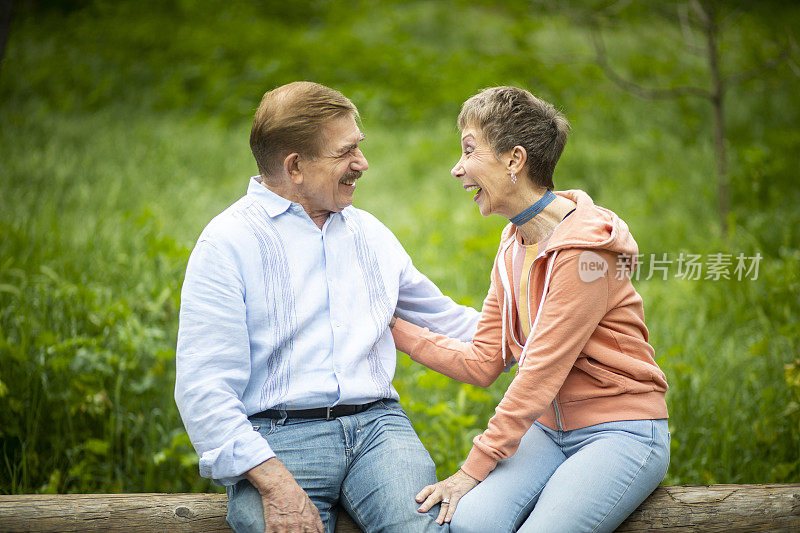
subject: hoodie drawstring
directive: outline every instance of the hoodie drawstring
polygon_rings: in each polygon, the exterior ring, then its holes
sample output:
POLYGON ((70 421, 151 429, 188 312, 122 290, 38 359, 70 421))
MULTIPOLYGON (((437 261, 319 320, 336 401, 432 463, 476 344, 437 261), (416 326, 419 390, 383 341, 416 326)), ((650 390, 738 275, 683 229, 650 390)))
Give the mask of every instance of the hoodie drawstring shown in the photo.
POLYGON ((501 321, 502 323, 502 333, 501 337, 502 349, 502 356, 504 365, 507 365, 506 346, 506 322, 511 304, 511 292, 510 283, 506 267, 505 259, 506 251, 513 242, 513 239, 509 239, 503 247, 498 255, 499 260, 502 261, 502 268, 498 268, 505 295, 501 321))

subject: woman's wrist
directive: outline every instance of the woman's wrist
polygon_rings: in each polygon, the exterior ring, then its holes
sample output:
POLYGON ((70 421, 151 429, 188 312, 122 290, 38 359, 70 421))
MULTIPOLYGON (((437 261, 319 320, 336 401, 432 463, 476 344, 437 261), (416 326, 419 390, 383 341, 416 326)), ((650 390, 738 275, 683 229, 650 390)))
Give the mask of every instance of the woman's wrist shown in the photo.
POLYGON ((396 316, 392 316, 390 320, 389 327, 391 329, 393 329, 397 320, 397 318, 396 316))
POLYGON ((463 468, 459 468, 458 472, 462 473, 463 475, 472 480, 476 482, 476 483, 480 483, 480 481, 467 473, 467 472, 464 471, 463 468))

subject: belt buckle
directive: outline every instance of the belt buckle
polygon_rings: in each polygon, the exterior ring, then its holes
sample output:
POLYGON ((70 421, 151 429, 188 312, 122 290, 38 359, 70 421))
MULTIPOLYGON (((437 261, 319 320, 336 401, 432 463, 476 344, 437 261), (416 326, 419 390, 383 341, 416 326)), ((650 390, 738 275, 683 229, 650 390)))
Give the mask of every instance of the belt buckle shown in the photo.
POLYGON ((327 407, 326 408, 326 420, 329 421, 333 419, 335 419, 335 417, 331 417, 331 409, 333 409, 329 406, 327 407))

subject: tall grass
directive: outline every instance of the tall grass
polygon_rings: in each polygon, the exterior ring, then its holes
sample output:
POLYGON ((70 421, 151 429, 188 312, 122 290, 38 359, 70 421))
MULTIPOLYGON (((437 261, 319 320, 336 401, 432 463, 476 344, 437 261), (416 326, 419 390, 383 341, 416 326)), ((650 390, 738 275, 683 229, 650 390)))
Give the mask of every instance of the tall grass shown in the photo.
MULTIPOLYGON (((482 86, 516 81, 558 102, 575 128, 555 178, 558 188, 582 188, 627 220, 644 254, 725 253, 763 256, 758 280, 685 281, 671 276, 634 282, 642 294, 652 342, 671 387, 667 397, 673 441, 668 483, 800 481, 800 329, 800 244, 795 171, 800 161, 796 80, 761 81, 730 96, 735 235, 726 242, 719 237, 714 209, 713 156, 708 138, 708 111, 700 101, 643 102, 616 91, 591 64, 543 64, 542 57, 586 50, 585 34, 555 15, 515 20, 513 11, 488 9, 483 19, 470 18, 458 35, 439 35, 438 28, 456 23, 449 3, 410 2, 395 15, 389 8, 361 11, 350 20, 320 2, 295 26, 234 3, 213 23, 175 3, 151 6, 159 16, 148 15, 126 3, 102 4, 58 16, 22 17, 15 27, 0 80, 0 488, 0 492, 194 491, 216 489, 197 475, 197 461, 172 400, 179 291, 189 251, 206 222, 245 192, 248 177, 256 172, 247 145, 250 114, 264 88, 294 77, 312 78, 344 88, 362 110, 370 169, 356 191, 356 205, 374 213, 395 232, 418 266, 455 300, 478 307, 483 301, 503 219, 483 216, 447 172, 458 157, 458 137, 453 124, 459 101, 482 86), (225 49, 224 40, 260 27, 262 21, 272 33, 269 39, 294 38, 302 41, 270 71, 276 58, 254 52, 258 39, 225 49), (182 39, 166 38, 164 31, 180 19, 182 39), (338 43, 316 57, 309 49, 326 42, 338 43), (352 64, 336 64, 339 57, 353 57, 352 64), (405 81, 393 88, 395 74, 405 81)), ((426 370, 400 354, 394 385, 443 477, 457 468, 502 396, 511 374, 486 389, 459 384, 426 370)), ((676 29, 636 26, 610 36, 620 54, 648 40, 670 39, 676 29)))

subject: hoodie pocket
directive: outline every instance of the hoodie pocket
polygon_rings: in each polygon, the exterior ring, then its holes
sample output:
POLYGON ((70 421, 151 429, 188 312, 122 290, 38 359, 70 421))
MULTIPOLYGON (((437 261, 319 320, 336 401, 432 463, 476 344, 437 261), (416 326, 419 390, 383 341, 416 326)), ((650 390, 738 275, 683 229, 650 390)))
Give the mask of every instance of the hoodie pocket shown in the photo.
POLYGON ((564 402, 577 401, 595 397, 612 396, 626 393, 631 390, 632 381, 607 369, 600 363, 593 359, 582 357, 577 360, 562 389, 560 396, 564 402))
MULTIPOLYGON (((617 395, 627 393, 645 393, 658 390, 666 390, 666 383, 660 376, 648 373, 648 377, 639 380, 622 371, 620 373, 610 370, 608 366, 592 358, 580 358, 576 362, 563 389, 566 393, 561 395, 565 401, 573 401, 591 398, 617 395)), ((659 375, 661 370, 655 369, 659 375)))

